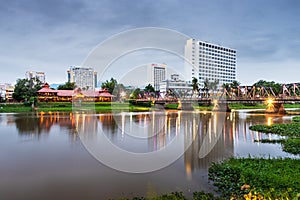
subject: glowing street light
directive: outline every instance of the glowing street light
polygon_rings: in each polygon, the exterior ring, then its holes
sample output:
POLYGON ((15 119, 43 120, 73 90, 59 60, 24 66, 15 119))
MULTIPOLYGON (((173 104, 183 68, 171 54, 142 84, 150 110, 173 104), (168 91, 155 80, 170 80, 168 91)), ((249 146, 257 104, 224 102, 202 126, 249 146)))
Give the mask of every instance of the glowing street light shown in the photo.
POLYGON ((273 104, 274 103, 273 99, 269 99, 271 98, 267 99, 267 104, 273 104))

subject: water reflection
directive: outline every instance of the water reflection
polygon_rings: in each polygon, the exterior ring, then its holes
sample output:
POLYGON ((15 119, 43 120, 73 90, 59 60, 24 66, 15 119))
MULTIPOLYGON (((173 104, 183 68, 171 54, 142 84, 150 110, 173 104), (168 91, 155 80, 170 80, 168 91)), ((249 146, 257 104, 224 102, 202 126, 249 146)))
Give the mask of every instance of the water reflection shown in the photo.
POLYGON ((20 136, 30 135, 38 137, 43 133, 48 135, 54 125, 69 130, 70 137, 75 141, 77 132, 89 133, 84 136, 92 140, 96 138, 99 130, 103 131, 108 139, 114 144, 127 151, 138 153, 154 152, 163 149, 169 145, 179 133, 184 135, 184 147, 187 151, 184 153, 185 165, 192 171, 196 168, 207 168, 209 163, 219 161, 234 155, 239 156, 253 155, 257 156, 269 154, 274 157, 283 156, 291 156, 280 150, 279 144, 263 144, 255 143, 255 141, 267 138, 271 139, 278 138, 278 136, 250 131, 249 126, 257 124, 289 123, 292 117, 283 117, 280 115, 268 115, 243 112, 234 112, 223 114, 226 116, 220 117, 220 113, 202 112, 192 112, 157 112, 108 114, 66 113, 55 112, 31 114, 5 115, 1 115, 1 122, 11 126, 15 125, 17 131, 20 136), (266 147, 255 151, 252 149, 260 146, 266 147))
MULTIPOLYGON (((280 144, 262 144, 253 142, 264 138, 276 138, 277 136, 250 131, 249 126, 257 124, 291 123, 291 116, 267 115, 244 112, 218 113, 205 112, 167 112, 124 113, 114 114, 72 113, 51 113, 23 114, 0 114, 0 173, 2 177, 0 181, 0 194, 10 199, 49 199, 57 199, 56 194, 63 193, 67 195, 65 199, 85 199, 86 194, 93 194, 94 199, 105 199, 136 195, 145 195, 149 184, 154 186, 157 193, 164 193, 177 190, 187 193, 197 190, 213 191, 212 187, 207 184, 207 169, 210 163, 219 161, 232 156, 249 157, 247 156, 296 157, 282 151, 280 144), (120 148, 137 154, 158 152, 168 148, 173 141, 179 138, 181 143, 174 150, 185 150, 180 158, 167 167, 155 172, 137 175, 118 172, 102 165, 91 157, 83 147, 78 138, 79 131, 86 133, 83 137, 88 140, 98 140, 100 131, 112 143, 120 148), (15 192, 15 188, 24 188, 22 195, 15 192), (22 142, 29 137, 35 139, 28 142, 22 142)), ((110 154, 107 150, 105 153, 110 154)))

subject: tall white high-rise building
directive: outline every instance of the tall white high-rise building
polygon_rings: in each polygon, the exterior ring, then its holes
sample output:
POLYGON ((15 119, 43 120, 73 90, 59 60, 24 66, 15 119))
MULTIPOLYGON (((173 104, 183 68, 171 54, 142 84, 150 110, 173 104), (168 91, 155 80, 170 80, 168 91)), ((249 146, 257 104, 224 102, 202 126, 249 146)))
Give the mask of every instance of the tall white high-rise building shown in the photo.
POLYGON ((160 87, 160 83, 164 80, 166 79, 166 69, 167 65, 165 64, 150 64, 148 68, 148 74, 150 85, 151 83, 155 90, 155 91, 159 91, 160 87))
POLYGON ((97 86, 97 72, 95 72, 93 68, 88 67, 72 66, 67 70, 68 78, 68 82, 74 82, 76 86, 84 90, 95 90, 95 89, 97 86))
POLYGON ((214 44, 193 39, 189 39, 186 43, 185 48, 185 59, 190 63, 186 63, 186 69, 190 71, 188 72, 189 76, 189 81, 191 81, 193 77, 197 78, 201 89, 204 87, 204 82, 207 78, 211 82, 218 80, 220 85, 227 83, 232 83, 236 78, 236 50, 218 45, 214 44))
POLYGON ((28 71, 27 71, 25 75, 26 79, 34 79, 36 81, 38 79, 44 84, 46 81, 45 74, 44 72, 28 71))

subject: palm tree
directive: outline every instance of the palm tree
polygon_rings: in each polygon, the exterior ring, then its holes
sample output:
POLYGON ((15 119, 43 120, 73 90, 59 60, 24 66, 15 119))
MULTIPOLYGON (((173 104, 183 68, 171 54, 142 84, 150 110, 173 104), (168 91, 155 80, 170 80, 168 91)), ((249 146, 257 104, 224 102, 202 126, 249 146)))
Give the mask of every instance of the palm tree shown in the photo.
POLYGON ((194 77, 193 76, 192 82, 193 92, 193 96, 195 94, 199 95, 199 88, 198 79, 194 77))
POLYGON ((210 88, 210 83, 208 79, 209 78, 206 78, 203 83, 204 83, 204 86, 202 90, 205 92, 206 96, 207 97, 208 97, 208 93, 210 88))
POLYGON ((235 80, 236 81, 233 81, 230 85, 233 91, 231 92, 234 92, 237 96, 238 94, 237 95, 238 91, 238 87, 240 86, 240 83, 239 82, 235 80))
POLYGON ((231 86, 233 89, 237 89, 238 87, 239 85, 240 87, 240 82, 239 82, 235 80, 235 82, 234 80, 231 84, 231 86))
POLYGON ((219 82, 220 81, 216 79, 215 81, 214 79, 214 81, 210 83, 210 89, 213 89, 211 90, 216 91, 218 88, 219 82))
POLYGON ((193 91, 197 91, 198 93, 199 90, 198 79, 194 77, 193 76, 192 83, 193 91))

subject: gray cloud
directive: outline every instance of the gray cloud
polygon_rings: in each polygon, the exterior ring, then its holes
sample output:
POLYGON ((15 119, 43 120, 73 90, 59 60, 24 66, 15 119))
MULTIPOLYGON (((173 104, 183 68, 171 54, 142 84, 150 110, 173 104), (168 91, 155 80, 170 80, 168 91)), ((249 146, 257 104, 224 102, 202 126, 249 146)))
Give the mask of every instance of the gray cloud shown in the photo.
POLYGON ((113 1, 105 0, 75 1, 65 0, 43 1, 33 0, 21 1, 2 1, 0 8, 0 67, 5 68, 7 72, 0 74, 0 82, 14 82, 17 77, 24 76, 25 70, 31 69, 45 71, 49 82, 66 82, 66 70, 69 65, 80 65, 91 50, 99 43, 119 32, 138 27, 153 26, 169 28, 179 31, 198 39, 208 41, 237 49, 238 53, 238 63, 241 82, 249 82, 259 76, 253 72, 252 77, 241 75, 249 72, 248 68, 254 63, 271 69, 275 62, 296 67, 300 62, 298 54, 300 50, 300 36, 299 14, 300 2, 292 0, 280 1, 261 1, 257 0, 242 1, 232 0, 224 1, 220 0, 210 1, 185 1, 173 0, 151 1, 145 0, 141 1, 135 0, 129 1, 125 0, 113 1))

